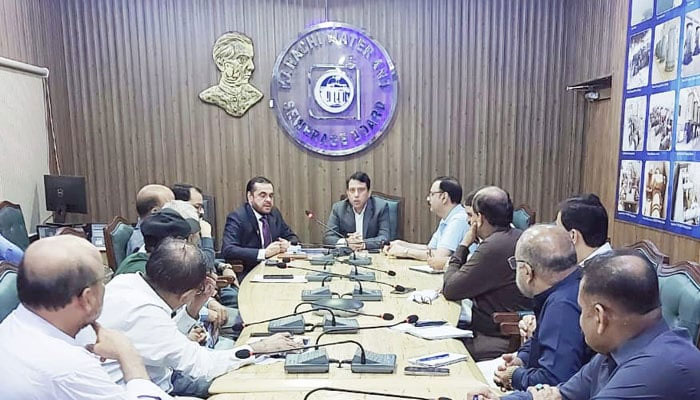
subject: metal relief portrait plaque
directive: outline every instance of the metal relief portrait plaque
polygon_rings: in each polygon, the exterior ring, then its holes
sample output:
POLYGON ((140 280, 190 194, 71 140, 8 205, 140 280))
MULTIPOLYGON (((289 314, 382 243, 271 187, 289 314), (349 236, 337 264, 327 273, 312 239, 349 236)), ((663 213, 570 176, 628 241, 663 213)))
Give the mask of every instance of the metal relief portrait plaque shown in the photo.
POLYGON ((218 38, 213 46, 213 59, 220 73, 220 79, 218 84, 202 91, 198 96, 202 101, 219 106, 232 116, 241 117, 256 103, 262 99, 263 95, 258 89, 249 83, 250 78, 254 69, 253 59, 254 53, 252 40, 245 35, 237 32, 229 32, 218 38))
POLYGON ((303 32, 279 54, 274 67, 271 88, 272 105, 275 109, 280 126, 299 144, 310 151, 329 156, 342 156, 359 152, 378 140, 390 126, 395 113, 398 93, 397 74, 394 65, 385 49, 360 29, 343 23, 327 22, 312 26, 303 32))

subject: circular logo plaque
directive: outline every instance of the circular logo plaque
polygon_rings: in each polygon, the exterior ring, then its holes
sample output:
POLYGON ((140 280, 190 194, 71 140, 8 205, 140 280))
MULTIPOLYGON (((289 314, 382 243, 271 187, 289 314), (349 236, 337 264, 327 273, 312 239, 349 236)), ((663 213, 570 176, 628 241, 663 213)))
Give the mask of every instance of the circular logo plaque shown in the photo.
POLYGON ((360 29, 343 23, 328 22, 312 26, 305 31, 278 56, 273 72, 271 87, 272 104, 275 109, 280 126, 298 143, 311 151, 326 155, 337 156, 352 154, 365 149, 378 139, 390 126, 395 113, 398 89, 397 75, 394 66, 385 49, 360 29))

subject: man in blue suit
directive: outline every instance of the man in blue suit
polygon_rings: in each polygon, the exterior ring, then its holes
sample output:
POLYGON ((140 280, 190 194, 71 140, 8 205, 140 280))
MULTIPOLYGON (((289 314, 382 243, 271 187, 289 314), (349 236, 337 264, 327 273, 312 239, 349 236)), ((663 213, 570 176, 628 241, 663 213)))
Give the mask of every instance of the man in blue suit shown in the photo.
POLYGON ((261 261, 287 251, 290 241, 298 241, 297 237, 285 222, 279 210, 274 207, 274 189, 271 181, 264 177, 259 176, 251 179, 246 186, 247 203, 243 205, 228 215, 224 231, 222 250, 222 256, 228 260, 241 260, 245 268, 237 275, 240 282, 250 270, 261 261))
POLYGON ((359 171, 351 175, 346 181, 346 189, 347 199, 337 202, 333 206, 327 225, 331 228, 325 232, 324 243, 329 245, 346 244, 354 250, 368 249, 369 250, 381 248, 384 242, 389 242, 390 236, 389 208, 387 202, 371 195, 371 182, 369 177, 366 173, 359 171), (341 233, 343 237, 337 234, 341 233))

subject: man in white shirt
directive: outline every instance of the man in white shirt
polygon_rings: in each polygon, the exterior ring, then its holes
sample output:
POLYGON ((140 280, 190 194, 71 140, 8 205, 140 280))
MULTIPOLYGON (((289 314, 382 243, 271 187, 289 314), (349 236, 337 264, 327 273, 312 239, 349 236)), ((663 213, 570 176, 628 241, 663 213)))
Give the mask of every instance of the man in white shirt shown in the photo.
POLYGON ((469 228, 468 219, 465 209, 461 204, 463 191, 459 182, 453 177, 442 176, 435 179, 432 184, 427 197, 431 212, 441 218, 438 226, 427 245, 407 242, 400 240, 392 241, 386 251, 388 255, 427 261, 429 265, 435 269, 444 269, 449 258, 456 250, 469 228))
POLYGON ((578 264, 585 268, 585 262, 597 255, 606 253, 612 250, 608 240, 608 214, 597 195, 589 193, 567 199, 558 205, 556 224, 566 229, 569 233, 576 250, 578 264))
POLYGON ((168 395, 151 382, 139 354, 123 334, 99 326, 95 321, 102 309, 104 290, 104 270, 98 250, 87 241, 70 235, 63 235, 40 240, 28 248, 18 274, 17 288, 21 304, 0 325, 0 398, 4 400, 89 399, 131 400, 142 399, 171 399, 168 395), (116 384, 101 367, 97 357, 112 359, 124 378, 125 385, 116 384), (85 347, 78 345, 75 339, 76 334, 87 325, 92 325, 97 338, 85 347))
MULTIPOLYGON (((288 350, 299 346, 290 337, 280 334, 249 346, 234 348, 230 350, 212 351, 188 339, 183 333, 188 325, 194 324, 201 306, 215 290, 215 281, 206 274, 206 260, 201 250, 183 239, 165 238, 152 252, 146 265, 146 274, 136 273, 117 276, 107 285, 104 304, 104 311, 98 322, 104 326, 123 332, 131 339, 142 358, 151 379, 164 390, 174 395, 208 396, 208 387, 214 378, 251 362, 251 359, 237 359, 235 352, 242 349, 258 352, 288 350)), ((108 362, 103 364, 113 381, 120 383, 126 378, 114 362, 108 362)), ((81 340, 88 341, 92 333, 89 328, 81 332, 81 340)))
POLYGON ((388 203, 382 199, 372 196, 370 178, 365 172, 357 171, 346 180, 346 191, 347 199, 336 202, 333 206, 327 224, 330 229, 325 232, 324 243, 328 245, 346 245, 356 251, 365 249, 369 250, 380 249, 384 243, 388 242, 390 238, 390 220, 388 203))

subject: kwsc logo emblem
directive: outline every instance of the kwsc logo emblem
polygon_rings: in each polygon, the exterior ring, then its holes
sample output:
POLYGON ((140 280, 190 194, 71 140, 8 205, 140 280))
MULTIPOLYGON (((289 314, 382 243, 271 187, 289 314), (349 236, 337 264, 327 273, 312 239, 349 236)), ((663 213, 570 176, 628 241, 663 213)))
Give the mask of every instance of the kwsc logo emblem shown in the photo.
POLYGON ((294 140, 307 149, 324 155, 339 156, 355 153, 366 148, 376 141, 389 128, 395 112, 397 99, 397 75, 393 64, 384 48, 359 29, 345 24, 328 22, 312 26, 304 32, 278 56, 273 72, 271 87, 272 104, 276 111, 279 124, 294 140))

